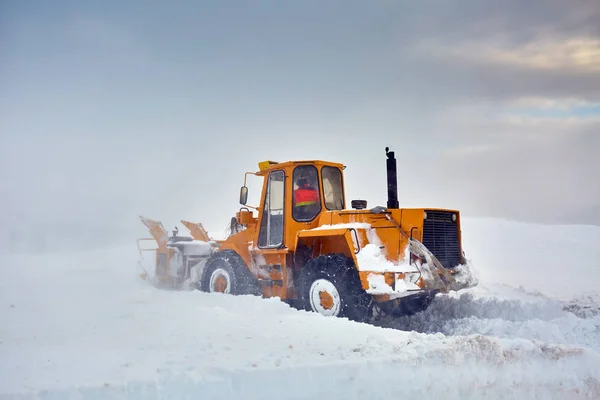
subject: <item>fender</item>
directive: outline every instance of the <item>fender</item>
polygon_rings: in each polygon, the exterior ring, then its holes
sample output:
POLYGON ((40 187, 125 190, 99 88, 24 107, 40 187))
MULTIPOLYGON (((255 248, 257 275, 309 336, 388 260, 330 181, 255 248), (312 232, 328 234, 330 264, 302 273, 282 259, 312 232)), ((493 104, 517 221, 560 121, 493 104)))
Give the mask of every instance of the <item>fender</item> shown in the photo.
POLYGON ((298 249, 304 247, 312 249, 312 258, 316 257, 322 254, 340 253, 352 259, 356 266, 358 265, 356 255, 360 250, 360 244, 359 235, 356 229, 352 228, 341 228, 321 229, 316 229, 299 231, 296 237, 296 241, 295 248, 298 249))

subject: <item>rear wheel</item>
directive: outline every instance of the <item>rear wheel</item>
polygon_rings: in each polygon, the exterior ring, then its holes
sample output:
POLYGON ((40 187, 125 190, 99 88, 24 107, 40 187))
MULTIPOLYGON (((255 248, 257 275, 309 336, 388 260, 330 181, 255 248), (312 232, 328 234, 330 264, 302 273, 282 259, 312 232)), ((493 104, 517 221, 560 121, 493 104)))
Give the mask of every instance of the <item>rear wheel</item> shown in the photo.
POLYGON ((215 255, 213 259, 208 262, 203 275, 200 290, 212 293, 221 293, 239 295, 249 294, 258 295, 260 294, 259 286, 257 281, 247 268, 239 255, 232 251, 222 251, 215 255))
POLYGON ((320 256, 307 262, 300 273, 299 282, 299 294, 302 305, 307 310, 319 313, 326 316, 344 317, 356 321, 365 321, 371 317, 373 306, 373 298, 362 289, 359 275, 352 260, 341 254, 329 254, 320 256))

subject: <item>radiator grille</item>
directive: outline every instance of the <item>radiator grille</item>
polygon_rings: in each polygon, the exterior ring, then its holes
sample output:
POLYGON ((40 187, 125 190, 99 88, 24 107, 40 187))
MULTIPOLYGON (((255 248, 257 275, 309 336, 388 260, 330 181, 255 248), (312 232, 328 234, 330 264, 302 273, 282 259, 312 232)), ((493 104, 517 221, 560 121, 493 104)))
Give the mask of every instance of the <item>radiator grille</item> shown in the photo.
POLYGON ((458 227, 456 222, 452 221, 452 212, 442 211, 425 210, 428 218, 424 220, 423 227, 423 243, 438 259, 445 268, 453 268, 461 263, 461 258, 458 227))

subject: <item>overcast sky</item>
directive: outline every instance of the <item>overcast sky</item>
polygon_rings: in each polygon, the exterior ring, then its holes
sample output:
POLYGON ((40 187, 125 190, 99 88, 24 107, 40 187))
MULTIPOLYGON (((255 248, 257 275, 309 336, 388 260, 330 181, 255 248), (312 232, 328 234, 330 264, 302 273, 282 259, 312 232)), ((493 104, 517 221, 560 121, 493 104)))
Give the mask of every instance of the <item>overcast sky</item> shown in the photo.
POLYGON ((103 244, 133 240, 145 231, 138 214, 161 220, 169 230, 181 219, 203 222, 210 231, 221 232, 238 207, 238 193, 245 171, 255 170, 260 160, 325 159, 344 163, 348 198, 368 199, 369 205, 386 205, 385 146, 390 146, 398 156, 400 204, 404 207, 444 207, 460 209, 465 216, 491 216, 548 223, 600 223, 600 0, 336 1, 51 1, 0 1, 0 234, 46 241, 47 246, 103 244))

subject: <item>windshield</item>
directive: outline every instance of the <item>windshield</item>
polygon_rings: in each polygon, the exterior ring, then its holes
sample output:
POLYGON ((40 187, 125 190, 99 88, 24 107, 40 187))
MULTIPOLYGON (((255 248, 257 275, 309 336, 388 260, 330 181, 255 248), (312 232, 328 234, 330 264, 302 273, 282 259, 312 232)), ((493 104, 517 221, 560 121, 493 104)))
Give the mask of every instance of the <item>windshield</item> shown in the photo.
POLYGON ((324 166, 322 170, 323 191, 324 195, 325 205, 328 210, 340 210, 344 209, 344 197, 341 171, 337 168, 324 166))
POLYGON ((293 176, 294 185, 293 202, 293 207, 292 214, 294 219, 298 221, 312 221, 321 211, 321 202, 319 192, 318 169, 311 165, 303 165, 295 168, 293 176))

